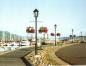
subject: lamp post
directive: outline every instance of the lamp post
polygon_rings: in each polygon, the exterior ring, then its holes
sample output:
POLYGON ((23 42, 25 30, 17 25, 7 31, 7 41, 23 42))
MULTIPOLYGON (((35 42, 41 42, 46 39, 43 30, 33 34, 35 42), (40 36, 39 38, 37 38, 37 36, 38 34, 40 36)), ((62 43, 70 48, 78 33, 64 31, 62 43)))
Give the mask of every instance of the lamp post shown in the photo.
POLYGON ((35 21, 35 55, 37 55, 38 54, 37 49, 37 19, 39 12, 36 8, 33 12, 34 13, 35 21))
POLYGON ((56 31, 57 25, 56 24, 54 25, 55 29, 55 47, 56 45, 56 31))
POLYGON ((73 35, 74 29, 72 29, 72 44, 73 42, 73 35))
POLYGON ((80 31, 81 37, 81 43, 83 40, 82 31, 81 33, 80 31))

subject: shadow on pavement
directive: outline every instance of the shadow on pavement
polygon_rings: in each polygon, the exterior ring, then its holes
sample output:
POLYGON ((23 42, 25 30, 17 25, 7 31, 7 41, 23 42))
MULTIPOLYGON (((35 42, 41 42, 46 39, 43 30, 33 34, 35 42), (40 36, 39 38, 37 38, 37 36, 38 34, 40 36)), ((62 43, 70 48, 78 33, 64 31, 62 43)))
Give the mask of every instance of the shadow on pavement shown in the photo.
POLYGON ((24 57, 21 57, 21 58, 26 65, 27 66, 34 66, 28 62, 24 57))

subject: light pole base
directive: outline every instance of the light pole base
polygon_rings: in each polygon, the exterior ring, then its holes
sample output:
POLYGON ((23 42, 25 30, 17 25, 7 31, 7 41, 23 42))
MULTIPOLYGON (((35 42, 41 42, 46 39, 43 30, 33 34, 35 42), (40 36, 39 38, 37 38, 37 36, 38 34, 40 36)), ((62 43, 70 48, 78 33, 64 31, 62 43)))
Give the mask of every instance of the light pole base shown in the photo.
POLYGON ((41 55, 35 55, 34 58, 34 64, 38 66, 40 63, 41 59, 41 55))

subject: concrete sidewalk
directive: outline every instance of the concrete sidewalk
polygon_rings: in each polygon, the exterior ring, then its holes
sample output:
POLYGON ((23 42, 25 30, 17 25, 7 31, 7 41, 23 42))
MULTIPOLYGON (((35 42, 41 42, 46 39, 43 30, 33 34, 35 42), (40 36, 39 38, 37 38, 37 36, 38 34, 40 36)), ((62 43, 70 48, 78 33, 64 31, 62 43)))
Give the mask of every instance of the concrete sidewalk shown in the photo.
POLYGON ((72 44, 71 46, 67 46, 62 48, 58 51, 56 53, 57 57, 58 57, 68 63, 72 65, 86 65, 86 43, 79 43, 81 44, 77 43, 79 44, 72 44))
POLYGON ((15 50, 2 53, 0 56, 0 66, 27 66, 24 61, 23 59, 22 61, 22 57, 23 57, 27 54, 33 51, 34 50, 33 47, 21 47, 23 48, 19 48, 15 50))

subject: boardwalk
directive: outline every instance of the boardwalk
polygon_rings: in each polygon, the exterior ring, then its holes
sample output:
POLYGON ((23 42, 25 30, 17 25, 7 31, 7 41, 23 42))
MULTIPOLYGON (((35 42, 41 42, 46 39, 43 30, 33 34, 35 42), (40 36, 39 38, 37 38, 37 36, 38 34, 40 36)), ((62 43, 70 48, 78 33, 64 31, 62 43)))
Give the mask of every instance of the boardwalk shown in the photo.
POLYGON ((30 48, 24 48, 16 50, 12 52, 1 55, 0 56, 0 66, 29 66, 27 65, 23 62, 24 58, 22 61, 22 57, 34 50, 32 47, 28 47, 30 48))

